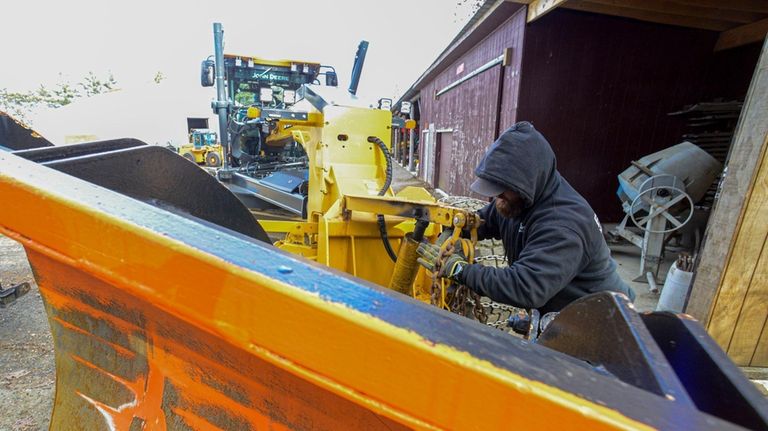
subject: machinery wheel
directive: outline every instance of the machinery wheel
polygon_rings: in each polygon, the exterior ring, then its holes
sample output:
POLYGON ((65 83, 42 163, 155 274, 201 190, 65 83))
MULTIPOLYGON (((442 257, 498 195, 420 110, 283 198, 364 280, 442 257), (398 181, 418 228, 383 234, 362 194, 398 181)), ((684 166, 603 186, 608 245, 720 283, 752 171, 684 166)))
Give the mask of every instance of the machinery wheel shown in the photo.
POLYGON ((183 153, 183 157, 188 160, 196 164, 197 164, 197 161, 193 153, 189 152, 184 154, 183 153))
POLYGON ((219 167, 221 164, 221 158, 218 153, 212 152, 208 152, 206 155, 205 161, 207 166, 214 167, 219 167))
POLYGON ((630 218, 635 225, 649 233, 665 234, 679 229, 691 219, 694 211, 694 203, 689 195, 684 191, 685 187, 682 181, 673 176, 661 174, 649 178, 642 183, 638 195, 633 199, 629 207, 630 218), (669 213, 669 209, 683 201, 688 214, 682 222, 669 213), (660 230, 650 230, 651 220, 655 217, 664 217, 671 224, 671 228, 660 230), (648 215, 638 221, 635 215, 641 209, 646 211, 648 215))

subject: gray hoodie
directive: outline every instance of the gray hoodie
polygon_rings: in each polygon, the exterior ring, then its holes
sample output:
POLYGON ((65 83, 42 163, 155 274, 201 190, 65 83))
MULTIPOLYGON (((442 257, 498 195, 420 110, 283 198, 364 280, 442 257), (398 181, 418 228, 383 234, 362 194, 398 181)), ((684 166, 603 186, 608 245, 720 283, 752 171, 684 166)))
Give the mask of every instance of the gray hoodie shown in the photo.
POLYGON ((494 238, 502 240, 509 263, 507 268, 493 268, 477 264, 467 265, 459 276, 461 281, 473 290, 498 302, 525 308, 538 308, 542 313, 559 310, 576 299, 589 294, 604 291, 620 292, 634 300, 634 292, 619 277, 597 217, 588 203, 557 171, 555 155, 546 139, 528 122, 519 122, 506 131, 492 145, 475 171, 478 177, 503 185, 519 193, 526 202, 527 208, 516 218, 508 219, 497 212, 493 202, 478 212, 485 222, 478 232, 480 239, 494 238))

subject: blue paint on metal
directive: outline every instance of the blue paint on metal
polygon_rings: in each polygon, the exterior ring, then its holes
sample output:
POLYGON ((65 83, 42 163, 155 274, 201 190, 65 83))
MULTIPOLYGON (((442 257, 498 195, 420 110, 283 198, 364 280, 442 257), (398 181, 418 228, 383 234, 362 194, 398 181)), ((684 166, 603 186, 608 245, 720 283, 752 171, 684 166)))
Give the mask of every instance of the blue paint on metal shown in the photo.
POLYGON ((281 265, 282 266, 278 267, 278 272, 285 274, 287 274, 293 272, 293 269, 287 266, 281 265))

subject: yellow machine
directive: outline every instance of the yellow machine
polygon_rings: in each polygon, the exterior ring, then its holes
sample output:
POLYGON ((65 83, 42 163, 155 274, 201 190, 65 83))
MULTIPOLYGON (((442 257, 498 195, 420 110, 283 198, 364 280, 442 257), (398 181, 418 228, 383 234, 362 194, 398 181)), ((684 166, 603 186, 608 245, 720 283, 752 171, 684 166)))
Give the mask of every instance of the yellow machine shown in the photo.
MULTIPOLYGON (((395 195, 391 188, 393 163, 391 141, 393 122, 390 99, 381 99, 375 104, 365 102, 356 95, 368 44, 365 40, 359 44, 348 90, 338 88, 334 68, 317 63, 266 60, 262 58, 223 54, 223 29, 214 23, 215 56, 202 62, 201 85, 217 87, 217 98, 212 105, 219 118, 220 132, 227 151, 225 167, 218 171, 218 178, 251 208, 258 209, 261 201, 301 214, 303 221, 259 220, 271 238, 282 237, 275 246, 328 266, 448 309, 464 308, 464 304, 451 306, 454 295, 447 295, 447 288, 418 267, 415 249, 424 237, 434 240, 443 228, 459 227, 446 247, 463 240, 458 237, 462 228, 474 232, 480 222, 473 213, 437 204, 425 188, 408 188, 395 195), (325 86, 318 78, 325 73, 325 86)), ((413 120, 396 126, 414 127, 413 120)))
MULTIPOLYGON (((345 91, 334 88, 304 85, 301 94, 304 100, 293 107, 294 119, 287 115, 275 120, 274 132, 267 139, 284 139, 281 135, 288 133, 305 148, 309 161, 309 182, 306 221, 260 220, 261 225, 269 233, 285 233, 285 238, 276 242, 276 246, 334 268, 415 297, 448 308, 445 292, 434 292, 432 278, 416 264, 415 250, 421 237, 434 238, 443 227, 478 228, 480 220, 467 211, 438 204, 426 189, 409 187, 396 194, 391 189, 392 166, 390 142, 392 119, 390 111, 367 106, 345 91)), ((261 114, 256 107, 249 110, 249 117, 257 117, 261 114)))
POLYGON ((217 136, 215 132, 205 129, 192 129, 189 134, 190 143, 186 145, 181 146, 178 151, 184 158, 200 165, 203 164, 209 167, 218 167, 222 165, 223 156, 223 152, 221 144, 217 142, 217 136))

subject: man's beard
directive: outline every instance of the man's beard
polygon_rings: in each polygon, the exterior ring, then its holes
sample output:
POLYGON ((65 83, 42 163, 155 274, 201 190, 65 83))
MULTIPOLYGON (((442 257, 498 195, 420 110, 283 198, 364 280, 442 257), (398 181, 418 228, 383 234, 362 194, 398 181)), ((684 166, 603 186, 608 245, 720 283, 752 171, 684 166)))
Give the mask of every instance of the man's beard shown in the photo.
POLYGON ((518 217, 522 213, 524 206, 522 200, 519 200, 515 202, 510 202, 504 199, 500 198, 495 198, 495 206, 498 212, 503 216, 510 219, 518 217))

